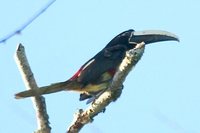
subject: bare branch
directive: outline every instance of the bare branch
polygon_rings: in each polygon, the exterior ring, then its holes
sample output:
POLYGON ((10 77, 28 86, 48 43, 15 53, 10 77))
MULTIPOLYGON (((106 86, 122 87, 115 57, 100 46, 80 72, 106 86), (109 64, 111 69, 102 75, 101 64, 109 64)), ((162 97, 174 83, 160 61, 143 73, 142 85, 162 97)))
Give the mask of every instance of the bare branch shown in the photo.
MULTIPOLYGON (((16 51, 15 56, 14 56, 18 67, 21 74, 27 90, 32 89, 38 89, 38 87, 34 78, 34 76, 29 65, 28 61, 26 57, 25 50, 24 46, 21 44, 19 44, 16 51)), ((36 112, 37 123, 38 125, 38 131, 37 129, 36 133, 50 133, 51 127, 49 125, 48 116, 46 108, 45 98, 42 96, 31 97, 33 104, 34 108, 36 112)))
POLYGON ((123 87, 123 83, 126 77, 131 70, 141 58, 144 52, 145 46, 144 42, 142 42, 137 45, 135 49, 130 50, 127 52, 125 57, 120 65, 118 70, 114 76, 113 80, 108 90, 106 91, 101 95, 84 111, 81 109, 75 114, 74 119, 71 125, 68 129, 67 133, 76 133, 80 131, 82 127, 88 123, 93 121, 93 118, 101 112, 104 112, 106 107, 107 106, 112 102, 117 100, 120 96, 122 92, 123 87))
POLYGON ((31 17, 33 18, 31 18, 21 26, 17 29, 4 37, 0 39, 0 43, 4 43, 9 39, 15 35, 20 34, 22 31, 23 30, 29 25, 43 13, 47 10, 45 9, 47 9, 57 0, 52 0, 48 3, 46 3, 48 4, 44 6, 46 7, 44 7, 40 10, 33 16, 31 17))

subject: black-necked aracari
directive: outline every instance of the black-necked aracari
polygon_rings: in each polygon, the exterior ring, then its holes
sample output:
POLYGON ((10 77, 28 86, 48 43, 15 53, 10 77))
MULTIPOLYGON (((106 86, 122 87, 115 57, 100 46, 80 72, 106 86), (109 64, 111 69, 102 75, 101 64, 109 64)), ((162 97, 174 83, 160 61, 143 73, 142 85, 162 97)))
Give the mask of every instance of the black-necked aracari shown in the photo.
POLYGON ((137 31, 139 32, 137 32, 131 29, 123 32, 118 35, 111 40, 102 50, 89 60, 83 65, 80 68, 71 78, 66 81, 53 84, 52 84, 48 86, 41 87, 38 89, 29 90, 21 92, 15 94, 15 98, 22 98, 52 93, 65 90, 70 91, 77 91, 81 93, 80 98, 80 100, 84 100, 93 96, 94 96, 107 89, 112 80, 114 75, 120 64, 124 58, 127 51, 136 47, 137 44, 143 42, 147 44, 163 41, 179 41, 178 37, 175 35, 169 32, 157 30, 137 31))

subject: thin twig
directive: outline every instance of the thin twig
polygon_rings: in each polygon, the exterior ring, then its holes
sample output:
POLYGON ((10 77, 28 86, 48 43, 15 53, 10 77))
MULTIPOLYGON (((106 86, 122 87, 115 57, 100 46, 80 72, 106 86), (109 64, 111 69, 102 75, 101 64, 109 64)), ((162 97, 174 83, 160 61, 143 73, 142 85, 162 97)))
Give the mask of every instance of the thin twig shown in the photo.
POLYGON ((0 39, 0 43, 4 43, 9 39, 15 35, 20 34, 22 31, 23 30, 29 25, 43 13, 57 0, 52 0, 48 3, 40 10, 26 22, 21 26, 14 31, 10 33, 4 37, 0 39))
MULTIPOLYGON (((38 89, 38 87, 34 78, 34 76, 29 65, 28 61, 26 57, 25 50, 24 46, 21 44, 19 44, 16 51, 15 56, 14 56, 18 67, 21 74, 27 90, 32 89, 38 89)), ((38 126, 38 131, 37 129, 36 133, 50 133, 51 127, 49 125, 48 116, 46 108, 45 98, 42 96, 35 96, 37 97, 32 97, 33 106, 34 106, 36 113, 37 122, 38 126)))
POLYGON ((136 49, 129 50, 126 54, 126 57, 125 57, 120 65, 118 70, 114 76, 113 80, 108 90, 106 91, 93 102, 85 111, 81 109, 75 114, 74 119, 71 125, 68 129, 67 133, 78 133, 81 129, 82 127, 88 123, 93 121, 93 118, 101 112, 104 112, 106 107, 107 106, 112 102, 117 100, 120 96, 122 92, 123 87, 123 83, 126 77, 131 70, 141 58, 144 52, 144 42, 142 42, 137 45, 136 49))

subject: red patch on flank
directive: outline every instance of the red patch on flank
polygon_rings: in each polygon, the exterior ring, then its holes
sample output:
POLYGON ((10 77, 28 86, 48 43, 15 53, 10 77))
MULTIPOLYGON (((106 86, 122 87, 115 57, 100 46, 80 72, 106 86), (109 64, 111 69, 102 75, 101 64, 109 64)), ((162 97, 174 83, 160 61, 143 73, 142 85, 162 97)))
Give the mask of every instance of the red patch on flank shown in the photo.
POLYGON ((111 76, 115 76, 114 75, 116 71, 115 69, 109 69, 108 72, 111 76))
MULTIPOLYGON (((72 80, 76 80, 79 76, 82 71, 83 68, 82 67, 69 79, 72 80)), ((115 76, 114 75, 116 71, 115 69, 109 69, 108 72, 111 76, 115 76)))
POLYGON ((74 80, 78 78, 82 70, 82 66, 70 79, 70 80, 74 80))

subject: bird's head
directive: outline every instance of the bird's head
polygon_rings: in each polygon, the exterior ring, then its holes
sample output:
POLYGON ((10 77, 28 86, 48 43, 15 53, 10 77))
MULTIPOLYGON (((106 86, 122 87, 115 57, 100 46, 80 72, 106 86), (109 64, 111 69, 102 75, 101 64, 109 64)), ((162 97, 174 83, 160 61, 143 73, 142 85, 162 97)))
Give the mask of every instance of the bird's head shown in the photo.
POLYGON ((145 46, 147 44, 158 42, 165 41, 179 41, 179 38, 175 35, 171 33, 166 31, 156 30, 151 30, 139 31, 135 31, 131 29, 132 30, 128 30, 121 33, 111 40, 106 47, 111 47, 115 45, 125 45, 127 49, 130 49, 135 48, 138 43, 140 43, 144 42, 145 46))

